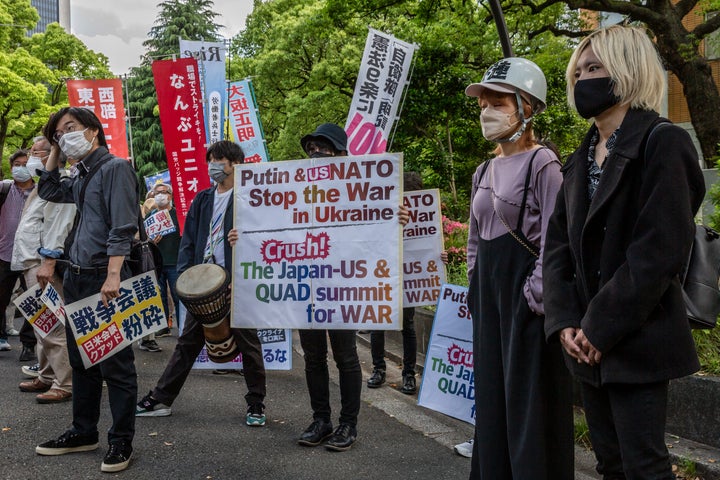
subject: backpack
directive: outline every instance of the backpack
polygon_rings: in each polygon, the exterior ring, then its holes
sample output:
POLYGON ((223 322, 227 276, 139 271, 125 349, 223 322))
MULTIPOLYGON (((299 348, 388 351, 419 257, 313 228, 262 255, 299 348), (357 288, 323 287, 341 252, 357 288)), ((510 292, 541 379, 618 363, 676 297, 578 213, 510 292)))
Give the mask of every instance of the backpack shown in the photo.
MULTIPOLYGON (((711 329, 715 327, 720 309, 720 234, 709 227, 704 225, 696 225, 694 240, 688 260, 680 276, 688 320, 691 328, 696 329, 711 329)), ((643 152, 651 136, 661 124, 672 124, 667 119, 659 118, 646 137, 643 147, 643 152)))

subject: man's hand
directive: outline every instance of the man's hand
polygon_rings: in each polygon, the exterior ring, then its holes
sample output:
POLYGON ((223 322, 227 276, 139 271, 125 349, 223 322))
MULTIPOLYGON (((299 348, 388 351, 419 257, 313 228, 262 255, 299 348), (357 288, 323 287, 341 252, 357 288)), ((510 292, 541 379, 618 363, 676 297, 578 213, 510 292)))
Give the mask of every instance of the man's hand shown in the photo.
POLYGON ((103 305, 107 308, 108 302, 115 298, 119 297, 119 292, 121 280, 120 274, 124 260, 124 256, 113 256, 109 257, 107 276, 105 281, 101 288, 101 297, 103 305))
POLYGON ((56 259, 44 258, 42 261, 41 265, 37 272, 36 277, 39 283, 41 288, 44 289, 48 283, 51 283, 54 277, 56 259))
POLYGON ((228 241, 231 247, 234 247, 239 237, 239 235, 237 229, 233 228, 228 233, 228 241))

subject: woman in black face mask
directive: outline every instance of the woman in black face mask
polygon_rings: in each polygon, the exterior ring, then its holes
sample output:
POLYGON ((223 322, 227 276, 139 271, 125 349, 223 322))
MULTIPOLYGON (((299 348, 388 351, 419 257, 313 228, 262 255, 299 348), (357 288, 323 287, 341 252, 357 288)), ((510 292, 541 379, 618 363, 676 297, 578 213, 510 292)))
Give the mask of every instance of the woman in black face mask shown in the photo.
POLYGON ((597 470, 606 479, 673 479, 664 437, 668 381, 698 371, 699 364, 688 325, 679 276, 689 253, 695 229, 693 218, 702 201, 705 188, 695 149, 688 133, 658 116, 665 91, 665 72, 648 34, 637 28, 614 26, 597 30, 582 41, 572 56, 566 72, 569 102, 584 117, 594 120, 581 146, 570 157, 562 169, 563 181, 547 231, 543 269, 546 337, 559 339, 564 348, 566 363, 582 386, 583 400, 591 438, 598 463, 597 470))

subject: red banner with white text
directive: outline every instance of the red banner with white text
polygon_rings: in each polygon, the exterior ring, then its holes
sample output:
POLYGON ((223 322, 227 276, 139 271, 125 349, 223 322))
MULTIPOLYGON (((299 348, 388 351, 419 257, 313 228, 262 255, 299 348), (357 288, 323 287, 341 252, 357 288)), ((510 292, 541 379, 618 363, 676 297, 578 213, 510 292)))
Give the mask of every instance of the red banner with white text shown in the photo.
POLYGON ((122 83, 121 79, 93 79, 89 80, 67 80, 67 87, 70 106, 90 109, 94 112, 102 124, 109 151, 117 157, 128 159, 129 157, 123 98, 122 83))
POLYGON ((204 119, 201 98, 200 79, 197 60, 193 58, 180 58, 182 59, 156 61, 152 63, 153 76, 158 99, 160 118, 168 165, 173 186, 173 194, 180 232, 184 230, 184 222, 191 203, 197 193, 202 190, 210 187, 206 158, 204 119))

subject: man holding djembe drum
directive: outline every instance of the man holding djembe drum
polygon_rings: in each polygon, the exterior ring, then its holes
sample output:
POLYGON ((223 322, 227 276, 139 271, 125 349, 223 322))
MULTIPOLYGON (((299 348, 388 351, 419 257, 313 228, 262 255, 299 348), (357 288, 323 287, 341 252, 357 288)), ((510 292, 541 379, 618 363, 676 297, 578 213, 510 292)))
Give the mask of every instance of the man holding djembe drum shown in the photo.
POLYGON ((179 295, 184 290, 183 300, 188 312, 181 335, 165 370, 154 388, 137 404, 136 416, 171 416, 171 406, 181 389, 198 355, 207 342, 209 353, 215 362, 234 358, 238 350, 242 354, 244 376, 249 392, 244 396, 247 402, 246 425, 261 426, 265 424, 264 399, 266 392, 266 378, 261 346, 256 330, 229 328, 229 318, 219 312, 228 294, 231 276, 232 248, 227 237, 233 225, 233 166, 244 162, 244 155, 239 145, 229 141, 219 141, 208 147, 206 158, 211 178, 216 182, 215 186, 198 193, 191 205, 186 219, 178 256, 177 270, 180 275, 177 285, 179 295), (214 337, 223 332, 229 332, 223 342, 214 337), (215 266, 222 266, 223 272, 215 266))

